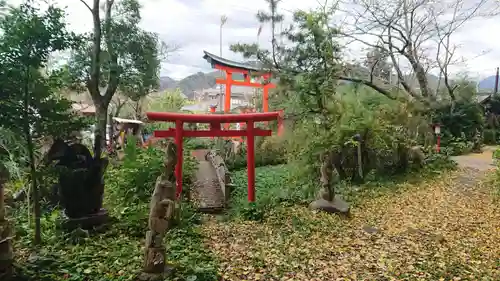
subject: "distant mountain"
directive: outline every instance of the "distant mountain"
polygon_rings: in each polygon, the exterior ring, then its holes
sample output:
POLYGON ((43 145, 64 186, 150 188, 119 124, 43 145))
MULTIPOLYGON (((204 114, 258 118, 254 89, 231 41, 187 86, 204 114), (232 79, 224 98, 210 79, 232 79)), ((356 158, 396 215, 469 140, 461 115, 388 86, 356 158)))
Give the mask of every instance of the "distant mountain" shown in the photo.
POLYGON ((177 81, 167 76, 163 76, 165 77, 160 77, 160 85, 159 89, 160 91, 164 91, 168 89, 172 89, 176 88, 177 82, 177 81))
MULTIPOLYGON (((205 89, 212 88, 216 85, 215 81, 220 75, 220 71, 215 71, 207 73, 199 72, 188 76, 178 81, 168 76, 160 77, 160 91, 164 91, 170 89, 174 89, 179 88, 184 95, 189 99, 193 99, 193 91, 205 89)), ((237 75, 233 75, 234 79, 238 79, 239 80, 244 78, 237 75)))
MULTIPOLYGON (((489 91, 493 92, 493 91, 495 87, 495 82, 496 78, 495 76, 491 76, 481 80, 478 84, 478 91, 484 91, 482 92, 489 91)), ((498 86, 500 86, 500 82, 499 81, 498 86)))
POLYGON ((213 72, 207 73, 199 72, 192 75, 188 76, 184 78, 178 82, 177 87, 190 99, 194 98, 193 91, 195 91, 213 87, 216 85, 215 80, 219 77, 220 73, 218 72, 213 72))
MULTIPOLYGON (((216 86, 215 80, 220 76, 220 71, 214 71, 206 73, 200 72, 188 76, 180 80, 176 80, 166 76, 160 78, 160 91, 179 88, 184 95, 189 99, 194 99, 193 91, 212 88, 216 86)), ((365 79, 369 79, 369 71, 366 67, 358 65, 350 65, 351 69, 349 75, 365 79)), ((444 87, 444 82, 439 83, 439 77, 428 73, 428 81, 431 89, 436 89, 440 83, 440 87, 444 87)), ((405 79, 411 87, 416 89, 420 86, 414 75, 405 77, 405 79)), ((242 75, 237 75, 233 74, 233 78, 239 80, 243 79, 242 75)), ((393 75, 391 83, 397 83, 398 80, 396 75, 393 75)), ((494 78, 490 85, 494 84, 494 78)), ((490 77, 485 80, 492 78, 490 77)), ((255 62, 250 62, 256 64, 255 62)), ((493 89, 493 86, 490 87, 493 89)))

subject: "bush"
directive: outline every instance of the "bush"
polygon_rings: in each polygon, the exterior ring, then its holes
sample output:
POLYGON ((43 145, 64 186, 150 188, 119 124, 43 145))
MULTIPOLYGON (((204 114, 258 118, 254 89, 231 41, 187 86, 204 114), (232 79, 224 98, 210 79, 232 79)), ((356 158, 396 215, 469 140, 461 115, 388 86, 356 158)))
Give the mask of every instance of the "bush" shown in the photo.
POLYGON ((491 145, 495 145, 497 142, 497 133, 495 129, 485 129, 483 134, 483 138, 484 144, 491 145))
MULTIPOLYGON (((135 141, 131 140, 127 144, 125 148, 125 156, 120 166, 110 168, 106 174, 107 182, 107 192, 115 193, 113 197, 126 202, 140 202, 149 200, 157 178, 162 172, 165 154, 160 148, 152 147, 145 149, 139 147, 135 145, 135 141)), ((184 150, 183 173, 183 182, 187 187, 191 184, 196 166, 195 160, 191 154, 191 148, 186 145, 184 150)))
MULTIPOLYGON (((275 136, 269 137, 256 137, 255 144, 255 166, 258 167, 264 166, 277 165, 286 163, 286 152, 285 139, 281 137, 275 136)), ((230 171, 235 171, 247 168, 247 152, 246 143, 243 143, 240 152, 237 154, 229 154, 229 157, 226 157, 225 161, 227 166, 230 171)))
POLYGON ((152 147, 145 149, 138 148, 133 141, 129 141, 125 147, 125 156, 121 165, 108 169, 106 174, 107 192, 111 194, 113 198, 118 199, 123 202, 139 202, 148 200, 154 187, 157 178, 161 173, 165 155, 160 149, 152 147))
MULTIPOLYGON (((149 201, 157 177, 161 172, 164 156, 164 152, 157 148, 142 149, 136 146, 133 140, 125 148, 125 156, 122 164, 109 168, 106 174, 105 206, 116 221, 110 225, 105 234, 77 230, 69 234, 61 232, 56 226, 61 217, 59 210, 45 213, 42 218, 42 237, 45 244, 42 252, 31 244, 32 231, 29 220, 27 205, 20 205, 9 210, 11 216, 15 217, 16 225, 15 233, 17 237, 15 247, 19 250, 17 274, 24 276, 30 276, 31 280, 43 281, 86 280, 106 281, 135 280, 142 267, 145 235, 148 228, 149 201), (34 258, 28 257, 31 250, 37 250, 34 258)), ((204 238, 198 225, 201 221, 200 215, 194 212, 194 207, 184 202, 181 206, 181 218, 177 225, 167 233, 164 240, 167 250, 167 262, 174 264, 176 268, 173 280, 194 280, 211 281, 219 280, 217 259, 204 246, 204 238)), ((186 145, 184 168, 186 187, 189 187, 189 180, 194 170, 195 164, 190 155, 190 146, 186 145)))
MULTIPOLYGON (((142 270, 144 238, 147 227, 147 220, 148 208, 144 201, 141 205, 130 204, 126 210, 117 205, 108 206, 112 215, 119 218, 118 222, 112 225, 105 234, 89 233, 81 230, 77 230, 71 233, 62 233, 56 227, 60 212, 47 213, 42 218, 42 236, 45 243, 42 252, 37 248, 32 248, 31 241, 32 233, 25 207, 14 210, 14 215, 16 219, 15 233, 18 238, 14 241, 16 248, 20 250, 17 259, 16 272, 17 276, 27 278, 14 280, 53 281, 76 280, 116 281, 129 280, 137 280, 136 276, 142 270), (30 250, 37 250, 35 255, 29 256, 30 250)), ((203 246, 203 236, 197 225, 201 220, 199 216, 190 205, 184 204, 181 209, 181 222, 178 226, 167 233, 164 241, 167 249, 167 262, 174 264, 176 269, 172 280, 191 280, 214 281, 219 279, 217 259, 203 246)))
POLYGON ((338 165, 343 171, 338 170, 341 180, 350 180, 363 181, 357 175, 357 147, 359 143, 352 138, 359 133, 362 139, 361 148, 364 177, 371 173, 377 176, 384 176, 388 174, 400 174, 406 172, 410 166, 409 148, 417 144, 430 134, 429 123, 425 116, 414 109, 411 105, 369 94, 358 96, 354 95, 336 96, 332 98, 329 107, 330 115, 326 117, 316 116, 316 121, 312 123, 311 118, 301 118, 295 122, 293 129, 286 129, 292 134, 288 138, 288 144, 287 155, 290 163, 294 162, 297 169, 293 174, 295 181, 305 181, 304 184, 319 183, 320 156, 327 151, 335 152, 338 165))
POLYGON ((452 156, 463 155, 467 154, 471 152, 473 148, 473 142, 469 140, 466 140, 463 136, 461 137, 453 138, 449 139, 441 149, 443 153, 452 156))
POLYGON ((438 123, 441 125, 442 143, 443 146, 448 146, 449 142, 454 142, 458 137, 469 141, 473 140, 477 130, 482 133, 484 128, 485 122, 484 112, 479 104, 475 102, 462 101, 455 104, 453 110, 452 109, 450 104, 446 104, 433 110, 433 123, 438 123))

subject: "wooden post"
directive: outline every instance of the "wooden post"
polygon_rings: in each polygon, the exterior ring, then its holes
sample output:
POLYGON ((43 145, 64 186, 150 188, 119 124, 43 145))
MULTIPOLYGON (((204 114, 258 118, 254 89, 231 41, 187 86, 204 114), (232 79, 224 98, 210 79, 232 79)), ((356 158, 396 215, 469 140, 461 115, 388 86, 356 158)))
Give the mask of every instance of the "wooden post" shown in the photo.
POLYGON ((361 181, 364 178, 363 175, 362 161, 362 157, 361 142, 358 142, 357 149, 357 155, 358 171, 360 179, 361 181))
POLYGON ((224 113, 229 113, 231 109, 231 96, 232 78, 232 73, 228 71, 226 71, 226 77, 225 92, 225 96, 224 113))
POLYGON ((254 128, 254 121, 248 121, 246 130, 247 132, 247 168, 248 190, 248 202, 255 202, 255 151, 254 136, 253 132, 254 128))
POLYGON ((263 88, 263 112, 268 112, 269 110, 269 106, 268 102, 269 96, 269 86, 267 85, 266 84, 263 88))
POLYGON ((178 199, 180 195, 181 197, 182 191, 182 176, 183 154, 183 124, 184 124, 181 120, 177 120, 176 122, 175 135, 175 141, 177 148, 177 163, 175 172, 176 172, 176 196, 178 199))

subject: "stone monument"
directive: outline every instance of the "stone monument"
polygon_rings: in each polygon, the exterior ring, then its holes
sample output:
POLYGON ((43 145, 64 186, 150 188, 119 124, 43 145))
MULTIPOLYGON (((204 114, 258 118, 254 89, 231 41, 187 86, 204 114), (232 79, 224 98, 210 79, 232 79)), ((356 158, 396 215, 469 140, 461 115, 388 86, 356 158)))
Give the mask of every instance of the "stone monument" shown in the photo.
POLYGON ((103 176, 108 163, 108 158, 94 159, 87 147, 79 143, 69 144, 59 138, 54 143, 48 152, 46 160, 50 163, 55 161, 59 176, 59 197, 60 205, 64 208, 63 215, 64 219, 62 224, 64 228, 71 230, 76 228, 89 229, 102 225, 108 221, 109 217, 106 210, 102 208, 104 188, 104 181, 103 176))
POLYGON ((166 264, 166 252, 163 242, 165 234, 172 226, 175 221, 176 215, 178 208, 176 201, 176 186, 175 167, 177 163, 176 152, 176 147, 174 143, 168 142, 166 150, 166 156, 164 164, 164 171, 157 179, 150 203, 150 210, 148 226, 149 230, 146 233, 146 240, 143 273, 140 273, 139 280, 163 280, 172 272, 172 268, 166 264))
POLYGON ((334 186, 336 182, 334 179, 338 177, 335 169, 334 168, 333 161, 334 153, 330 152, 325 152, 321 157, 322 162, 320 170, 321 174, 321 189, 317 200, 313 201, 310 205, 310 209, 315 210, 319 210, 324 211, 330 213, 337 213, 343 215, 348 216, 350 211, 350 207, 348 203, 339 198, 335 196, 335 190, 334 186))

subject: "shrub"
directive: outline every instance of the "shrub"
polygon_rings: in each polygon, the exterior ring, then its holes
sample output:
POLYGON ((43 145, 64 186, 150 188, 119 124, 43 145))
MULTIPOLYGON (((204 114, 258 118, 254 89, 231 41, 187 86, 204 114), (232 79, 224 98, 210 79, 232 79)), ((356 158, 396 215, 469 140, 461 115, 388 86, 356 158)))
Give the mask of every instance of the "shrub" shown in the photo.
MULTIPOLYGON (((114 193, 114 198, 126 202, 137 202, 148 201, 155 184, 157 178, 162 172, 165 154, 161 149, 154 147, 149 147, 145 149, 136 146, 134 141, 130 140, 125 147, 125 156, 121 165, 108 170, 106 176, 108 180, 107 188, 107 192, 114 193)), ((187 187, 191 183, 196 165, 195 161, 192 156, 190 147, 186 146, 184 150, 183 173, 183 182, 187 187)))
MULTIPOLYGON (((275 136, 269 137, 256 137, 255 144, 255 166, 257 167, 273 165, 277 165, 286 163, 286 152, 285 139, 281 137, 275 136)), ((231 171, 246 169, 247 165, 247 150, 246 145, 247 144, 243 143, 240 150, 238 154, 228 154, 229 156, 225 159, 227 167, 231 171)))
POLYGON ((301 181, 306 180, 305 184, 317 183, 319 178, 320 155, 326 151, 332 151, 337 154, 338 166, 344 170, 339 172, 341 180, 357 179, 357 142, 352 139, 358 133, 364 141, 361 145, 364 177, 370 173, 382 176, 389 174, 396 174, 405 172, 411 163, 408 153, 408 149, 423 139, 430 131, 429 123, 425 116, 414 109, 412 105, 390 100, 368 94, 366 95, 337 95, 331 99, 330 110, 331 114, 324 121, 317 116, 315 122, 305 118, 296 121, 292 130, 286 130, 293 134, 288 139, 287 155, 290 162, 295 162, 296 172, 291 173, 293 177, 292 181, 301 181))
POLYGON ((446 142, 444 146, 442 146, 442 152, 445 154, 452 156, 462 155, 467 154, 471 152, 473 147, 473 142, 469 140, 466 140, 463 136, 461 137, 451 138, 446 142))
POLYGON ((483 110, 479 104, 475 102, 462 101, 455 103, 453 108, 448 104, 438 107, 432 112, 433 116, 433 123, 438 123, 441 125, 442 141, 443 146, 448 146, 448 142, 456 141, 456 138, 462 138, 466 140, 472 140, 476 134, 476 130, 483 132, 485 121, 483 110))
POLYGON ((495 145, 497 142, 497 133, 495 129, 485 129, 483 134, 483 138, 484 144, 491 145, 495 145))

